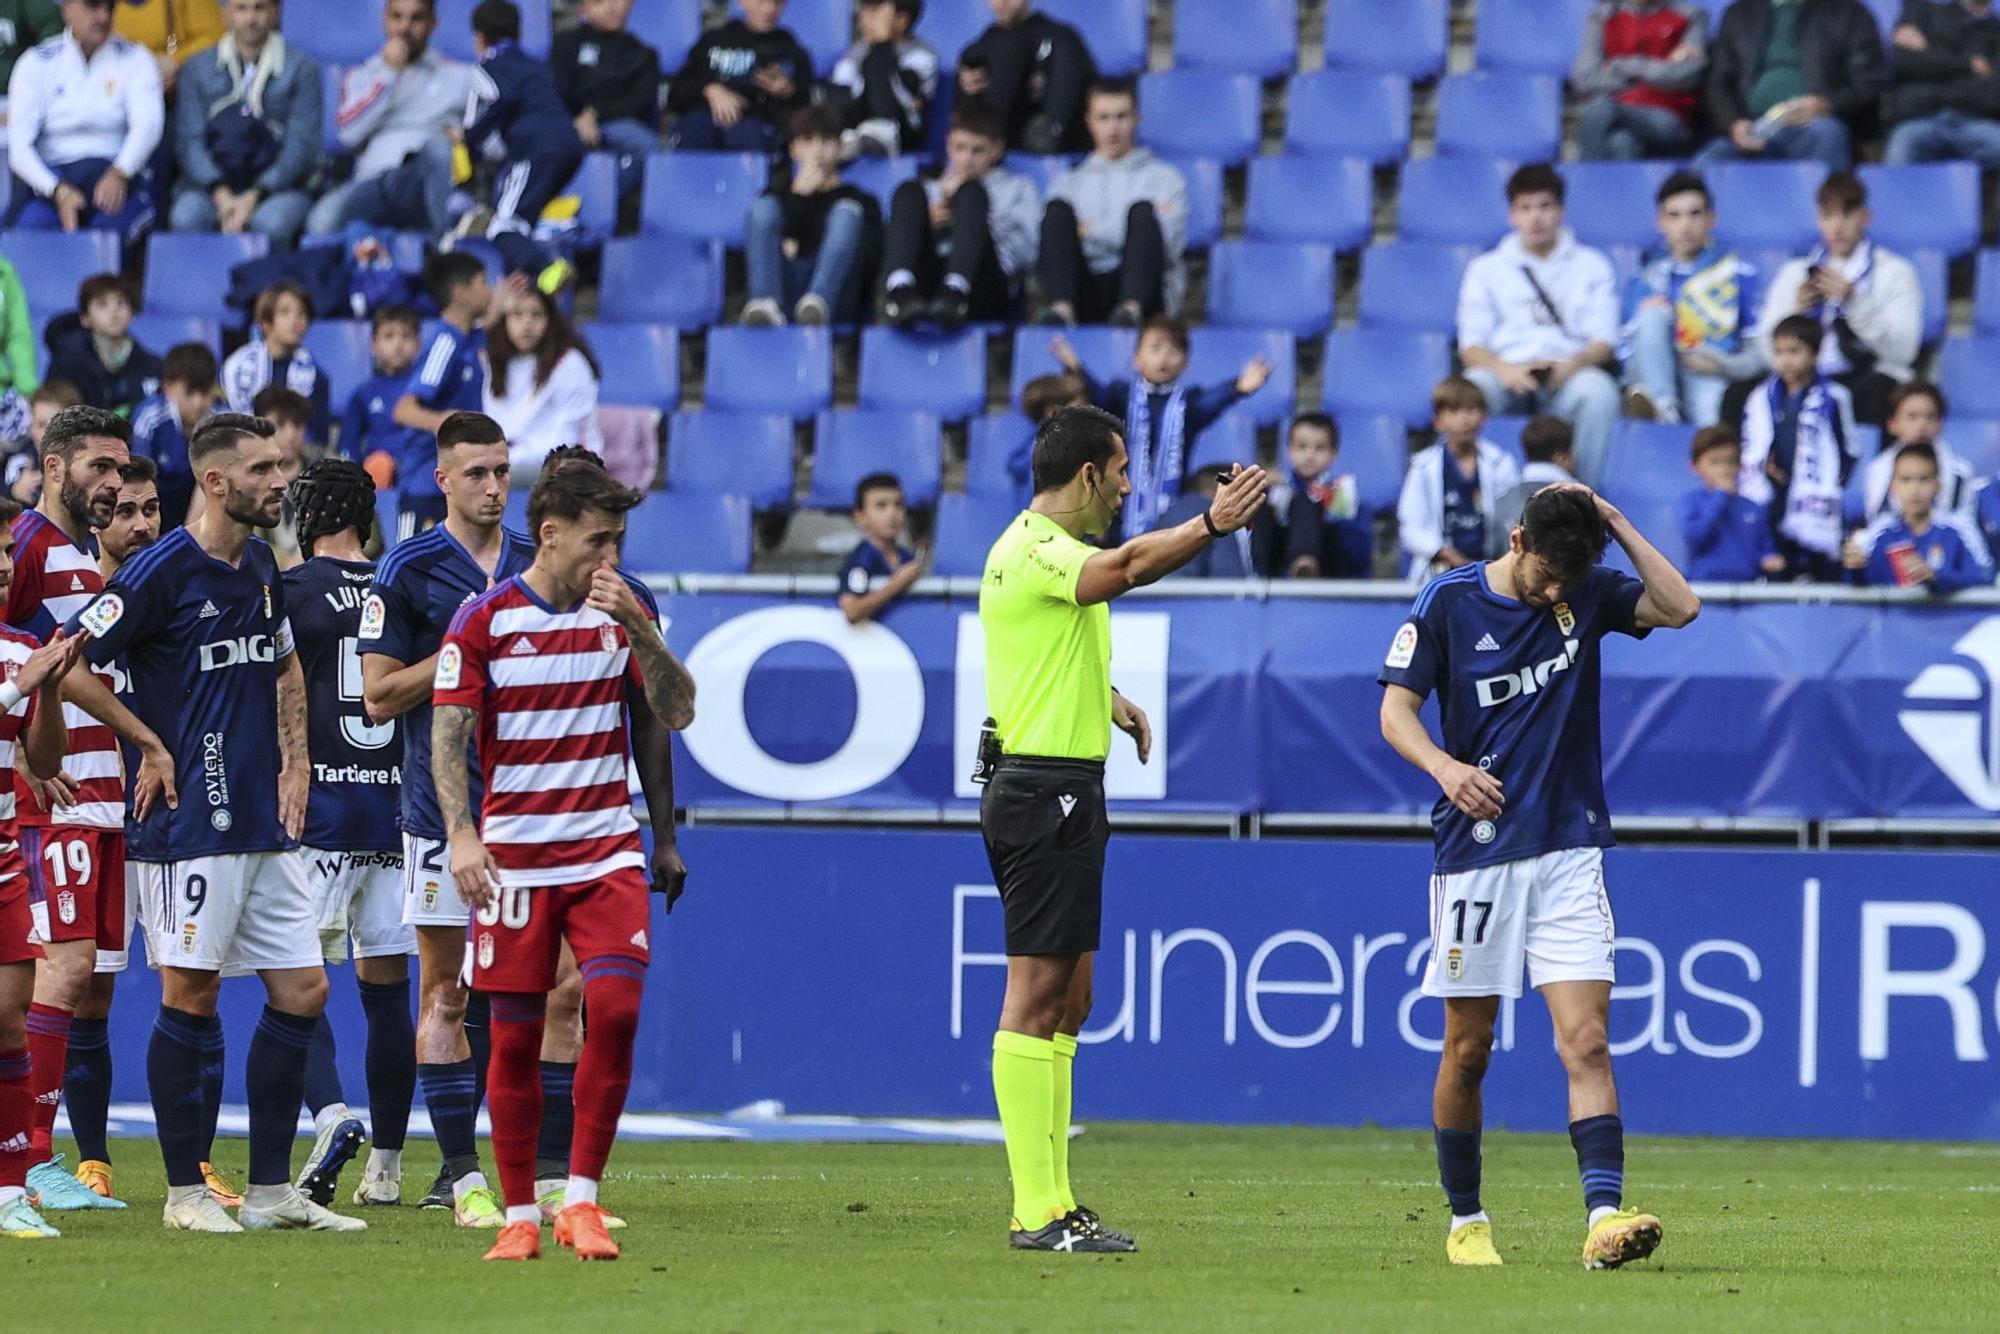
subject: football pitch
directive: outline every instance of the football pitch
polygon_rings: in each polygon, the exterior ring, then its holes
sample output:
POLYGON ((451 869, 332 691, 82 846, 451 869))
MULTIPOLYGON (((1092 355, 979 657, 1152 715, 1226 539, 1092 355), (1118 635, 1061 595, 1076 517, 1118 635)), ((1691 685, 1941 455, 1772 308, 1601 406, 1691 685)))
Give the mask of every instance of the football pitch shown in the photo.
MULTIPOLYGON (((1074 1157, 1082 1199, 1141 1239, 1136 1256, 1037 1255, 1005 1248, 1005 1167, 998 1147, 708 1142, 621 1144, 604 1185, 606 1202, 630 1221, 620 1262, 581 1266, 549 1241, 538 1265, 482 1265, 486 1238, 409 1207, 367 1211, 367 1234, 203 1237, 161 1231, 158 1153, 144 1140, 117 1143, 119 1182, 133 1210, 54 1215, 62 1241, 0 1243, 0 1284, 25 1322, 67 1330, 178 1328, 659 1331, 1206 1330, 1890 1329, 1993 1328, 1996 1320, 1990 1240, 2000 1222, 2000 1146, 1635 1139, 1628 1156, 1629 1201, 1663 1216, 1667 1240, 1655 1262, 1607 1274, 1580 1270, 1582 1212, 1572 1151, 1562 1136, 1488 1135, 1485 1194, 1506 1268, 1455 1271, 1442 1260, 1443 1210, 1427 1135, 1098 1124, 1076 1142, 1074 1157)), ((406 1198, 420 1194, 434 1165, 423 1142, 413 1144, 406 1198)), ((224 1172, 241 1182, 244 1143, 219 1143, 224 1172)))

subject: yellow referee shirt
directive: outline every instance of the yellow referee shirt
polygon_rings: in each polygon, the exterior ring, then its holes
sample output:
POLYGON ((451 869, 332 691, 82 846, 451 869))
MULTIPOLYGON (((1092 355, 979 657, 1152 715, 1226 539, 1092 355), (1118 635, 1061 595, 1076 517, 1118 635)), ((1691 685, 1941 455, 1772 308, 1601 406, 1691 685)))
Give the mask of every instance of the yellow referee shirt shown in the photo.
POLYGON ((1007 754, 1102 761, 1108 753, 1111 724, 1109 604, 1078 606, 1076 598, 1081 569, 1096 549, 1074 537, 1048 516, 1025 510, 1010 523, 988 554, 980 590, 979 611, 985 642, 985 667, 988 708, 1007 754))

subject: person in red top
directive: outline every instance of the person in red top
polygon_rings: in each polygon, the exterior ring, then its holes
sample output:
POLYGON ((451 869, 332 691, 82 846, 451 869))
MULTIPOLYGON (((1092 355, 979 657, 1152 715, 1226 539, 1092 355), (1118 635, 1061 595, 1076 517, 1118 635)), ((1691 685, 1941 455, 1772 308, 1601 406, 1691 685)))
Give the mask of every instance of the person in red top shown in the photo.
POLYGON ((1579 156, 1586 160, 1682 157, 1694 147, 1700 85, 1705 71, 1709 16, 1706 8, 1692 0, 1605 0, 1591 9, 1571 76, 1572 85, 1582 102, 1578 127, 1579 156))
POLYGON ((538 1259, 540 1215, 535 1196, 536 1141, 543 1107, 538 1065, 546 1002, 566 940, 582 974, 588 1027, 575 1078, 575 1125, 564 1205, 555 1218, 555 1238, 583 1259, 617 1258, 596 1193, 629 1085, 642 981, 649 959, 646 861, 628 790, 628 728, 646 710, 668 729, 684 729, 693 718, 693 680, 665 645, 649 593, 615 567, 627 513, 642 500, 587 456, 553 459, 529 495, 528 524, 538 546, 532 566, 461 608, 439 649, 435 675, 432 765, 458 893, 476 910, 470 930, 471 986, 491 998, 492 1037, 487 1098, 507 1220, 486 1260, 538 1259), (475 737, 484 783, 482 815, 475 825, 468 797, 467 741, 475 737))

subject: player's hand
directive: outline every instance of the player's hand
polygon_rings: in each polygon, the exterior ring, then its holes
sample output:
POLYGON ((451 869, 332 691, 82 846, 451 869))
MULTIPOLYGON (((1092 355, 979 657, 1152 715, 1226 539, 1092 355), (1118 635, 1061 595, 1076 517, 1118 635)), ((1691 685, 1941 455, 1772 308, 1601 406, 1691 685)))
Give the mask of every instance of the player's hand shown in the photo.
POLYGON ((499 888, 497 865, 474 829, 462 828, 453 834, 450 840, 449 867, 461 899, 475 909, 485 907, 494 900, 499 888))
POLYGON ((652 619, 635 596, 630 586, 607 559, 592 573, 590 587, 586 602, 589 607, 606 613, 630 632, 636 633, 640 626, 652 619))
POLYGON ((134 819, 143 823, 157 801, 163 798, 169 810, 178 810, 178 796, 173 758, 156 736, 151 742, 140 744, 141 764, 134 781, 133 808, 134 819))
POLYGON ((675 904, 684 891, 687 869, 675 842, 656 839, 650 862, 651 891, 664 895, 666 910, 670 915, 675 904))
POLYGON ((278 778, 279 814, 281 823, 290 837, 295 840, 302 835, 310 783, 310 773, 306 765, 296 764, 282 769, 278 778))
POLYGON ((1241 394, 1248 395, 1256 393, 1268 380, 1272 372, 1272 364, 1266 356, 1259 354, 1246 364, 1235 383, 1236 390, 1241 394))
POLYGON ((36 649, 20 667, 14 679, 15 685, 25 696, 43 688, 58 685, 78 659, 86 634, 70 637, 60 627, 53 632, 48 641, 36 649))
POLYGON ((48 780, 39 779, 23 767, 19 770, 25 778, 31 797, 43 811, 50 811, 59 806, 70 807, 76 805, 79 789, 78 781, 64 770, 48 780))
POLYGON ((1152 731, 1148 717, 1144 711, 1121 695, 1114 692, 1112 700, 1112 721, 1117 728, 1133 738, 1139 762, 1143 765, 1149 761, 1152 743, 1152 731))
POLYGON ((1489 772, 1446 757, 1438 766, 1433 774, 1445 796, 1462 812, 1475 819, 1495 819, 1500 815, 1504 799, 1501 782, 1489 772))
POLYGON ((1263 503, 1270 484, 1269 476, 1259 465, 1238 469, 1234 475, 1220 486, 1211 502, 1208 513, 1215 527, 1224 533, 1233 532, 1248 526, 1263 503))

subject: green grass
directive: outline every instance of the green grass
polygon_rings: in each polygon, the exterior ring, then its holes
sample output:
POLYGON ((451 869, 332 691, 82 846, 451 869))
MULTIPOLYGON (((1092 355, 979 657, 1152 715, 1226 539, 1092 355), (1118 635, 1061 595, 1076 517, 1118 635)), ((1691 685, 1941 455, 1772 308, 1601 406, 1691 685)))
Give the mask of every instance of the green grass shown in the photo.
MULTIPOLYGON (((605 1199, 631 1221, 619 1264, 582 1266, 552 1248, 539 1265, 482 1266, 484 1239, 415 1209, 370 1211, 366 1235, 166 1235, 157 1224, 162 1183, 150 1144, 120 1143, 120 1178, 131 1212, 56 1215, 68 1235, 54 1243, 0 1242, 0 1285, 27 1320, 62 1331, 176 1329, 807 1331, 1028 1330, 1515 1330, 1992 1328, 1998 1319, 1989 1246, 2000 1217, 2000 1147, 1639 1139, 1629 1153, 1632 1202, 1662 1215, 1667 1239, 1657 1262, 1610 1274, 1580 1270, 1581 1208, 1570 1146, 1558 1136, 1491 1135, 1486 1144, 1487 1195, 1506 1269, 1454 1271, 1441 1259, 1445 1215, 1428 1138, 1406 1133, 1095 1126, 1074 1148, 1084 1199, 1142 1240, 1138 1256, 1037 1256, 1005 1249, 1005 1172, 998 1148, 707 1143, 625 1145, 616 1152, 605 1199)), ((223 1145, 223 1169, 241 1180, 243 1145, 223 1145)), ((429 1157, 419 1148, 407 1189, 420 1194, 429 1157)))

